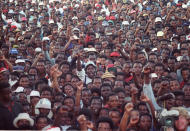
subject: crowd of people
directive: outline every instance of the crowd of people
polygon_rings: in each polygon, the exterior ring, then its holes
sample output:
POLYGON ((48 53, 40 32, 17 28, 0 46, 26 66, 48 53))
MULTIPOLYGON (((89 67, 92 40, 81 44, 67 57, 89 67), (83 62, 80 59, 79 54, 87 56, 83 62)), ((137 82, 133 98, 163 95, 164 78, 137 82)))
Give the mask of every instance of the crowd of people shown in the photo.
POLYGON ((157 131, 161 130, 190 131, 190 17, 190 2, 186 0, 1 0, 0 5, 0 119, 0 130, 27 130, 70 131, 157 131), (169 121, 163 118, 170 117, 169 121))

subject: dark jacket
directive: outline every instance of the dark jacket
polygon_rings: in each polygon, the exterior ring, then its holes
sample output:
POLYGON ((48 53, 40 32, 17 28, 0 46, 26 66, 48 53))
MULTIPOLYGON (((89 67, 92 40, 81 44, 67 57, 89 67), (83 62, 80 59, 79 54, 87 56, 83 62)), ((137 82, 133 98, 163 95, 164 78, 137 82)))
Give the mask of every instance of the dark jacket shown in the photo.
POLYGON ((20 113, 22 112, 22 106, 19 104, 15 102, 13 102, 11 107, 10 109, 12 110, 8 111, 10 110, 1 103, 0 104, 0 130, 12 130, 16 128, 13 126, 13 121, 16 116, 20 113))

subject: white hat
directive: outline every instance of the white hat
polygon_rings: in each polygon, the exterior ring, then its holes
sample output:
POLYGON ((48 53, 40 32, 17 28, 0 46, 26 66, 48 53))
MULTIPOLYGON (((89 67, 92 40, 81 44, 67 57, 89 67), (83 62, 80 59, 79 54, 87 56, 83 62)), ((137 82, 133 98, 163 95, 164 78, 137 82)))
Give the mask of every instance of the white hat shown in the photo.
POLYGON ((51 40, 47 37, 43 37, 42 41, 49 41, 51 40))
POLYGON ((71 31, 81 31, 77 28, 75 28, 71 31))
POLYGON ((36 105, 36 109, 42 108, 47 109, 51 109, 51 103, 47 98, 43 98, 41 99, 40 99, 36 105))
POLYGON ((162 19, 160 17, 156 17, 155 20, 155 22, 162 22, 162 19))
POLYGON ((84 51, 91 52, 97 52, 95 48, 84 48, 84 51))
POLYGON ((18 88, 14 91, 12 92, 19 93, 24 92, 24 87, 18 86, 20 87, 16 87, 18 88))
POLYGON ((11 10, 10 9, 8 13, 13 14, 14 12, 12 9, 11 10))
POLYGON ((40 95, 39 91, 32 90, 30 94, 30 97, 37 96, 35 97, 40 97, 40 95))
POLYGON ((35 10, 31 8, 29 11, 33 11, 35 10))
POLYGON ((145 1, 144 0, 143 5, 147 5, 145 4, 149 2, 145 1))
POLYGON ((39 2, 39 6, 44 5, 43 2, 39 2))
POLYGON ((157 34, 158 37, 160 37, 164 36, 164 32, 162 31, 158 31, 157 34))
POLYGON ((49 22, 49 24, 55 23, 53 22, 55 21, 51 19, 49 22))
POLYGON ((129 25, 129 22, 128 21, 124 21, 123 20, 122 25, 129 25))
POLYGON ((19 115, 14 119, 13 124, 17 129, 18 127, 17 122, 20 120, 28 120, 30 124, 31 128, 34 124, 34 120, 30 117, 28 113, 19 113, 19 115))
POLYGON ((78 8, 79 6, 79 4, 75 4, 75 6, 73 7, 78 8))
POLYGON ((35 48, 35 52, 42 52, 42 49, 38 47, 39 48, 35 48))
POLYGON ((67 9, 68 7, 67 6, 63 6, 63 10, 67 9))
POLYGON ((71 19, 74 20, 78 20, 78 18, 79 17, 75 16, 71 19))
POLYGON ((93 61, 89 61, 85 64, 85 68, 89 65, 93 65, 95 68, 96 66, 93 61))
POLYGON ((23 59, 17 59, 15 62, 16 64, 21 63, 25 63, 25 60, 23 59))

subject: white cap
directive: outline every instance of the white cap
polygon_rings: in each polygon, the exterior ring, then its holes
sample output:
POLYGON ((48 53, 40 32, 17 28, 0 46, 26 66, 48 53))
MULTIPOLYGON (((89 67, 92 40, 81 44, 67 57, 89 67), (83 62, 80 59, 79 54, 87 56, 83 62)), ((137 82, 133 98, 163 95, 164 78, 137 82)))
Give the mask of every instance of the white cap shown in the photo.
POLYGON ((72 32, 73 31, 81 31, 77 28, 73 28, 72 32))
POLYGON ((25 60, 23 59, 17 59, 15 62, 16 64, 21 63, 25 63, 25 60))
POLYGON ((35 10, 31 8, 29 11, 33 11, 35 10))
POLYGON ((19 113, 17 117, 14 119, 13 124, 16 128, 18 128, 18 124, 17 126, 19 120, 28 120, 30 124, 31 128, 34 124, 34 120, 30 117, 28 113, 19 113))
POLYGON ((85 68, 89 65, 93 65, 95 68, 96 66, 93 61, 89 61, 85 64, 85 68))
POLYGON ((123 20, 122 25, 129 25, 129 22, 128 21, 124 21, 123 20))
POLYGON ((146 5, 147 1, 145 1, 144 0, 143 5, 146 5))
POLYGON ((79 17, 75 16, 71 19, 74 20, 78 20, 78 18, 79 17))
POLYGON ((157 34, 158 37, 160 37, 164 36, 164 32, 162 31, 158 31, 157 34))
POLYGON ((75 4, 75 6, 73 7, 78 8, 79 6, 79 4, 75 4))
POLYGON ((20 87, 16 87, 18 88, 14 91, 12 92, 19 93, 24 92, 24 87, 18 86, 20 87))
POLYGON ((13 14, 14 12, 12 9, 11 10, 10 9, 8 13, 13 14))
POLYGON ((43 37, 42 41, 50 41, 49 37, 43 37))
POLYGON ((36 105, 36 109, 42 108, 47 109, 51 109, 51 103, 47 98, 43 98, 41 99, 40 99, 36 105))
POLYGON ((55 21, 51 19, 49 22, 49 24, 55 23, 53 22, 55 21))
POLYGON ((32 92, 31 90, 30 97, 37 96, 35 97, 40 97, 40 95, 39 91, 37 91, 33 90, 32 92))
POLYGON ((68 7, 67 6, 63 6, 63 10, 67 9, 68 7))
POLYGON ((160 17, 156 17, 155 22, 162 22, 162 19, 160 17))
POLYGON ((40 1, 39 6, 44 5, 42 1, 41 3, 40 1))
POLYGON ((42 52, 42 49, 38 47, 39 48, 35 48, 35 52, 37 53, 38 52, 42 52))
POLYGON ((91 52, 97 52, 95 48, 84 48, 84 51, 91 52))
POLYGON ((182 8, 186 9, 188 6, 186 4, 182 4, 182 8))

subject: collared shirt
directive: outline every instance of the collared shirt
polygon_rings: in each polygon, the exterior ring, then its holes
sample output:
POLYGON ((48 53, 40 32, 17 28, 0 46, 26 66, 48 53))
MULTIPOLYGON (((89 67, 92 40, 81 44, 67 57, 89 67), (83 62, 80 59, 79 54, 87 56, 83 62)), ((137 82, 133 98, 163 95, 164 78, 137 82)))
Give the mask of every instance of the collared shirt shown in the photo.
POLYGON ((84 69, 80 70, 82 71, 77 71, 77 75, 86 85, 92 82, 92 79, 87 76, 84 69))

